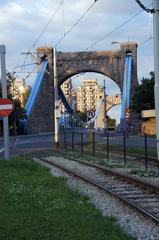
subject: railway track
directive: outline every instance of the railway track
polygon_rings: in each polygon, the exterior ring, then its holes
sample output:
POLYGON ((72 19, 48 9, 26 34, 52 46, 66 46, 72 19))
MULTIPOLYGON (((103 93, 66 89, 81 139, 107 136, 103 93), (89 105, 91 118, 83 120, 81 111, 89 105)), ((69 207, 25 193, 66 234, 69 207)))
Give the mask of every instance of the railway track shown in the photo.
POLYGON ((65 158, 60 154, 58 155, 63 158, 57 157, 40 158, 41 161, 46 163, 50 165, 50 166, 54 166, 71 175, 82 180, 83 181, 93 185, 99 189, 104 191, 110 194, 131 206, 136 209, 141 213, 149 217, 155 221, 155 222, 159 223, 159 187, 153 184, 148 183, 141 180, 137 178, 125 175, 113 170, 108 169, 101 166, 83 161, 69 157, 70 158, 65 158))

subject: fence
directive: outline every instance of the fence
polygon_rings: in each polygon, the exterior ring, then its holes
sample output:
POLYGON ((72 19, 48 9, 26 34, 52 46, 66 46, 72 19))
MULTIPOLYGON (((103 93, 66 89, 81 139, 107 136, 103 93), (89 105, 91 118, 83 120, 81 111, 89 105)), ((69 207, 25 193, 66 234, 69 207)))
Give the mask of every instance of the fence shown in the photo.
POLYGON ((60 148, 70 152, 78 153, 82 156, 86 156, 86 155, 94 157, 96 159, 104 159, 106 165, 110 165, 114 166, 115 165, 122 164, 127 167, 133 168, 147 172, 154 172, 159 174, 159 161, 157 161, 157 152, 156 147, 155 138, 149 138, 146 134, 142 137, 131 135, 127 136, 127 132, 119 133, 115 133, 107 132, 105 135, 103 132, 91 131, 66 131, 64 130, 60 132, 60 148))

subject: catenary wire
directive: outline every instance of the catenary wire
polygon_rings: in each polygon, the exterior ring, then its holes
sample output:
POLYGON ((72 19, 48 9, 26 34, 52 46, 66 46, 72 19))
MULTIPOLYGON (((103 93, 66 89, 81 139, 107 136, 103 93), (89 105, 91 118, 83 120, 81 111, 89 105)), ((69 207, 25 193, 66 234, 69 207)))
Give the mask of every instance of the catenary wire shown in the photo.
MULTIPOLYGON (((142 12, 144 11, 142 10, 141 10, 138 12, 130 18, 128 19, 117 27, 110 32, 105 35, 102 39, 100 39, 94 43, 92 44, 90 44, 92 45, 88 47, 84 50, 89 50, 87 49, 91 48, 101 41, 105 39, 113 33, 120 29, 121 28, 132 20, 142 12)), ((66 38, 66 34, 68 34, 81 20, 94 5, 97 1, 98 0, 95 0, 91 5, 85 12, 72 26, 64 35, 56 44, 55 46, 57 46, 64 38, 65 36, 66 38)), ((62 1, 59 3, 61 4, 64 2, 62 1)), ((21 65, 23 66, 26 64, 21 65)), ((68 69, 64 70, 67 71, 67 70, 68 69)), ((68 67, 69 69, 69 66, 68 67)))
POLYGON ((62 0, 59 4, 55 11, 45 26, 37 38, 34 42, 32 46, 32 48, 31 48, 27 51, 28 55, 30 51, 34 48, 35 48, 35 47, 39 40, 47 29, 49 25, 53 20, 61 7, 63 4, 64 0, 62 0))
POLYGON ((51 22, 52 22, 59 10, 63 4, 64 0, 62 0, 59 4, 58 6, 51 17, 47 23, 44 27, 43 29, 38 36, 34 42, 31 48, 29 48, 27 52, 25 54, 24 63, 23 61, 23 66, 24 66, 27 59, 27 57, 30 53, 31 55, 31 50, 35 48, 36 45, 46 30, 51 22))
POLYGON ((153 38, 151 35, 149 38, 138 44, 139 47, 152 40, 153 38))
POLYGON ((25 66, 38 65, 38 63, 30 63, 28 64, 27 64, 23 65, 25 64, 17 66, 13 68, 12 73, 16 72, 15 69, 24 67, 25 66))
POLYGON ((35 65, 34 69, 29 73, 28 73, 24 79, 26 80, 28 78, 33 74, 34 74, 34 73, 36 70, 38 66, 39 65, 35 65))
POLYGON ((143 12, 143 10, 141 10, 139 11, 129 18, 124 22, 118 26, 116 27, 111 31, 104 36, 98 40, 96 41, 88 47, 84 50, 86 50, 91 49, 100 42, 104 40, 108 37, 113 33, 117 31, 127 24, 132 20, 137 17, 137 16, 143 12))
MULTIPOLYGON (((143 9, 139 11, 129 18, 124 22, 118 26, 110 32, 108 33, 103 37, 94 43, 90 45, 90 46, 83 50, 84 51, 88 51, 89 48, 93 48, 93 46, 94 46, 100 42, 104 40, 113 33, 117 31, 127 24, 132 20, 135 18, 144 11, 143 9)), ((61 75, 67 71, 71 65, 74 60, 73 58, 70 62, 70 63, 66 69, 65 69, 61 75)), ((78 53, 76 57, 80 57, 78 55, 78 53)))
POLYGON ((66 32, 57 42, 55 45, 56 48, 64 39, 74 28, 86 15, 92 8, 98 0, 94 0, 94 1, 80 17, 66 32))
MULTIPOLYGON (((82 51, 89 51, 87 50, 91 49, 100 42, 104 40, 108 37, 113 33, 117 31, 127 24, 132 20, 142 13, 144 11, 143 9, 137 12, 129 18, 124 22, 118 26, 108 33, 103 37, 97 41, 95 42, 85 49, 82 51)), ((75 59, 73 59, 68 66, 67 69, 66 69, 62 72, 65 73, 69 68, 74 60, 75 59)), ((145 41, 145 43, 149 40, 145 40, 143 43, 139 44, 139 46, 144 44, 145 41)), ((78 55, 77 57, 79 57, 78 55)))
POLYGON ((135 0, 140 7, 145 11, 148 13, 153 13, 154 11, 154 9, 150 9, 145 6, 140 0, 135 0))
MULTIPOLYGON (((98 43, 106 38, 113 33, 121 28, 132 20, 142 12, 143 12, 143 9, 141 10, 131 17, 124 22, 109 33, 105 35, 102 39, 100 39, 94 43, 89 47, 85 50, 87 50, 91 47, 95 46, 98 43)), ((94 5, 97 0, 86 10, 86 11, 72 26, 64 35, 56 44, 56 47, 66 36, 67 35, 72 31, 72 30, 81 20, 94 5)), ((139 44, 139 46, 142 45, 148 41, 151 40, 150 38, 148 39, 143 42, 139 44)), ((64 1, 61 1, 61 5, 63 2, 64 1)), ((64 71, 64 72, 68 70, 67 69, 65 70, 64 71)), ((69 69, 69 66, 68 67, 69 69)))

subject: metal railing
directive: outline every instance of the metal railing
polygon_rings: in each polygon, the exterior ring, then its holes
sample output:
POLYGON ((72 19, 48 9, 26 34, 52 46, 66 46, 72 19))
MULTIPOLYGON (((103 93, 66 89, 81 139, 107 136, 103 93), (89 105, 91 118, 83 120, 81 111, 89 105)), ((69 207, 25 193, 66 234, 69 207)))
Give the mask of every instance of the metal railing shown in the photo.
MULTIPOLYGON (((128 137, 126 132, 114 134, 115 133, 107 132, 106 134, 95 131, 74 131, 76 130, 68 131, 64 130, 60 132, 60 148, 70 152, 76 152, 82 155, 88 155, 97 159, 104 159, 106 162, 106 164, 111 162, 112 164, 119 162, 125 166, 133 168, 134 167, 139 169, 137 170, 142 170, 146 172, 151 171, 156 171, 159 175, 159 163, 157 160, 157 152, 156 147, 149 146, 149 137, 145 134, 141 137, 136 136, 141 146, 133 146, 130 144, 131 140, 135 142, 135 135, 129 135, 128 137)), ((154 141, 155 143, 155 138, 154 141)))

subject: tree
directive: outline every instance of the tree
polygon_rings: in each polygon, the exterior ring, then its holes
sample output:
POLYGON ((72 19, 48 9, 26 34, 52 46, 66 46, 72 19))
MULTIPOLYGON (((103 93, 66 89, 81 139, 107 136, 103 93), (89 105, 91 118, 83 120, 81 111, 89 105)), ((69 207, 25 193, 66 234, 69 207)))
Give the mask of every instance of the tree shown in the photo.
POLYGON ((23 93, 22 106, 25 106, 28 98, 30 94, 32 88, 30 87, 32 86, 28 86, 25 92, 23 93))
POLYGON ((141 113, 142 110, 154 109, 155 105, 154 100, 154 72, 150 72, 150 78, 144 78, 141 80, 141 84, 137 87, 136 86, 134 97, 132 101, 132 110, 136 112, 137 113, 141 113))
POLYGON ((17 134, 15 133, 21 133, 21 124, 20 124, 22 119, 26 118, 26 114, 24 110, 24 106, 26 105, 26 102, 31 90, 31 87, 29 86, 26 88, 22 95, 22 99, 21 99, 19 94, 19 98, 17 97, 16 96, 16 90, 18 93, 19 89, 16 89, 15 84, 15 78, 13 74, 9 73, 7 75, 7 84, 8 98, 10 98, 13 102, 14 107, 14 111, 12 113, 9 117, 9 121, 10 129, 11 133, 17 134))

